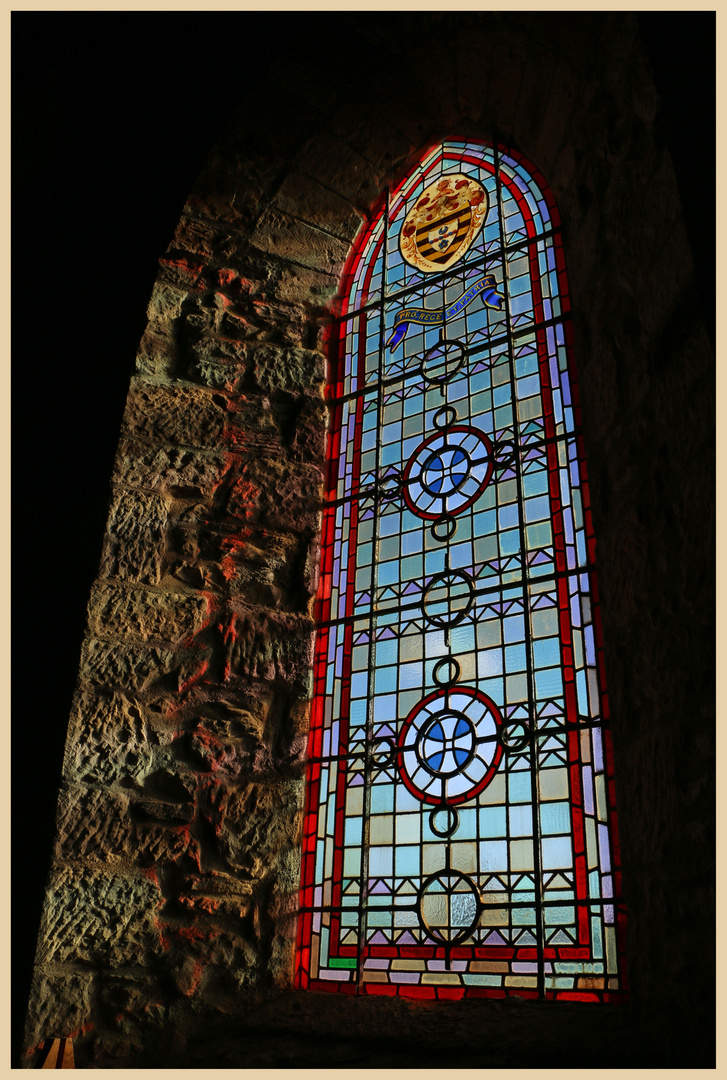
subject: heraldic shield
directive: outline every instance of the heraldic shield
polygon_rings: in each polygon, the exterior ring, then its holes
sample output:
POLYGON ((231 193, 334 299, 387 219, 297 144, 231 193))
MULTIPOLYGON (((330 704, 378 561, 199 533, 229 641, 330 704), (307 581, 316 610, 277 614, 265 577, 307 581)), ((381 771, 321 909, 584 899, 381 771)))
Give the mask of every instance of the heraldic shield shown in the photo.
POLYGON ((403 223, 400 240, 401 253, 408 263, 425 272, 433 272, 445 270, 462 257, 468 249, 481 228, 488 211, 488 202, 485 190, 475 179, 461 174, 454 174, 435 182, 425 189, 403 223))

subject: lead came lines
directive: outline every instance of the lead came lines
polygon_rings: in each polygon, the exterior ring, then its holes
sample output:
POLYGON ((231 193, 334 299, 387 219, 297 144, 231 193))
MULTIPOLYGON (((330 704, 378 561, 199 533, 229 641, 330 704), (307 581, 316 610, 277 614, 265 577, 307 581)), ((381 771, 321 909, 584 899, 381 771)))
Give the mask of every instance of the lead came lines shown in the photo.
MULTIPOLYGON (((368 917, 368 905, 366 901, 368 894, 370 806, 372 778, 375 686, 370 675, 367 686, 366 724, 364 784, 363 828, 359 898, 359 928, 357 954, 357 981, 360 988, 364 973, 362 954, 367 939, 368 917)), ((383 401, 379 395, 376 414, 376 474, 380 470, 381 436, 383 401)), ((374 664, 370 661, 376 657, 375 612, 372 604, 369 621, 369 670, 373 672, 374 664)), ((390 196, 387 192, 384 214, 384 251, 383 280, 386 281, 387 252, 390 196)), ((382 300, 379 321, 379 365, 383 368, 384 322, 384 305, 382 300)), ((374 497, 373 532, 372 542, 374 552, 376 549, 379 517, 379 497, 376 491, 374 497)), ((371 596, 375 592, 377 559, 373 558, 371 568, 371 596)))
MULTIPOLYGON (((531 757, 530 767, 532 822, 533 874, 536 885, 535 896, 537 955, 537 975, 539 996, 544 998, 544 955, 542 899, 542 873, 540 863, 539 808, 537 785, 537 757, 536 724, 534 716, 528 733, 531 757)), ((498 221, 503 257, 502 261, 506 316, 505 323, 508 341, 508 356, 510 371, 510 386, 515 387, 514 349, 510 305, 510 292, 506 280, 507 256, 504 233, 501 188, 501 165, 498 141, 495 137, 494 142, 495 174, 497 191, 498 221)), ((532 657, 529 611, 528 580, 523 575, 522 592, 528 704, 530 710, 535 700, 532 667, 532 657)), ((515 471, 518 495, 518 521, 521 552, 526 553, 523 513, 522 473, 519 467, 515 471)))
MULTIPOLYGON (((397 761, 402 779, 413 795, 436 806, 430 813, 430 829, 446 842, 444 868, 422 880, 417 907, 420 924, 428 938, 444 946, 445 962, 449 967, 451 948, 470 939, 479 921, 483 906, 479 887, 469 875, 452 866, 452 841, 461 823, 456 804, 475 798, 494 777, 502 755, 502 744, 498 739, 501 717, 492 700, 471 687, 457 688, 462 667, 452 654, 437 661, 432 678, 441 688, 414 707, 401 728, 397 761)), ((457 376, 467 353, 461 342, 446 338, 446 322, 442 329, 439 344, 426 351, 419 368, 425 381, 437 386, 446 403, 434 414, 435 433, 424 440, 410 458, 403 472, 404 501, 411 511, 422 519, 432 521, 430 530, 433 540, 447 545, 445 572, 438 580, 447 592, 444 612, 427 603, 431 590, 424 594, 424 614, 430 623, 444 625, 449 644, 449 627, 469 617, 474 592, 472 580, 464 571, 452 572, 449 568, 449 545, 456 531, 456 517, 475 503, 492 479, 494 464, 492 444, 479 429, 457 423, 457 410, 446 401, 448 383, 457 376), (448 606, 453 585, 459 586, 460 602, 449 618, 448 606)))
MULTIPOLYGON (((452 865, 451 841, 460 824, 456 804, 476 797, 494 776, 503 754, 502 719, 496 705, 485 695, 471 687, 457 688, 462 667, 451 654, 436 663, 432 677, 440 689, 417 704, 400 728, 397 757, 398 773, 410 792, 423 801, 436 804, 429 817, 432 831, 446 841, 444 868, 422 880, 417 906, 420 926, 428 937, 444 946, 447 967, 452 946, 472 936, 484 905, 476 882, 452 865)), ((476 502, 492 479, 496 457, 490 440, 479 429, 457 423, 457 410, 446 402, 447 386, 461 369, 467 351, 461 342, 446 338, 446 307, 438 344, 425 351, 419 370, 425 382, 438 388, 445 401, 434 417, 435 433, 424 440, 407 461, 398 490, 388 489, 387 496, 403 495, 403 503, 419 518, 430 522, 432 540, 446 545, 445 570, 433 592, 430 586, 423 595, 423 613, 430 624, 443 626, 449 644, 449 626, 468 618, 475 590, 471 577, 463 571, 449 571, 449 545, 457 528, 456 518, 476 502), (448 609, 454 587, 461 594, 450 619, 448 609), (445 592, 444 610, 441 601, 442 586, 445 592)), ((382 404, 377 415, 377 476, 382 416, 382 404)), ((378 521, 380 503, 375 494, 375 514, 378 521)))
MULTIPOLYGON (((333 617, 319 627, 340 628, 324 736, 320 763, 335 781, 318 812, 326 836, 344 810, 335 787, 340 783, 346 807, 342 830, 335 824, 335 847, 343 862, 325 872, 316 911, 333 915, 320 939, 320 979, 354 979, 364 993, 387 988, 406 993, 406 985, 500 987, 537 987, 538 996, 581 984, 544 956, 544 947, 587 943, 579 919, 565 922, 558 906, 579 904, 581 882, 568 862, 552 862, 556 846, 576 842, 570 771, 573 724, 594 732, 603 723, 590 700, 593 660, 575 656, 579 713, 566 721, 565 679, 574 668, 558 614, 573 589, 558 585, 592 568, 592 534, 571 460, 580 468, 580 453, 560 454, 580 433, 577 413, 570 408, 567 334, 551 333, 544 362, 540 340, 548 326, 563 326, 571 316, 559 306, 562 253, 557 225, 526 237, 527 211, 511 189, 513 163, 496 148, 486 154, 493 170, 485 181, 491 208, 486 235, 471 259, 461 261, 471 219, 452 204, 452 166, 444 152, 439 176, 422 168, 396 203, 387 197, 377 266, 364 258, 355 272, 361 306, 339 324, 352 326, 355 390, 337 395, 336 403, 364 400, 347 442, 360 461, 360 483, 341 486, 327 506, 353 509, 337 527, 333 617), (396 250, 398 221, 409 220, 416 204, 419 216, 410 239, 438 273, 409 275, 396 250), (541 483, 552 480, 551 445, 559 449, 560 480, 571 484, 543 517, 541 483), (474 945, 506 947, 500 967, 480 966, 474 945), (535 250, 553 271, 540 296, 538 268, 527 253, 535 250), (441 219, 429 221, 423 195, 436 189, 441 219), (546 373, 565 389, 555 391, 555 429, 546 373), (567 799, 541 822, 539 811, 555 798, 567 799), (503 290, 504 319, 484 312, 498 306, 496 289, 503 290), (345 582, 343 561, 349 545, 356 556, 345 582), (566 527, 566 563, 561 558, 561 504, 566 527), (491 283, 476 305, 478 277, 491 283), (571 823, 552 826, 567 804, 571 823), (552 651, 557 639, 560 650, 555 671, 552 651), (529 387, 540 370, 539 392, 529 387), (338 727, 351 732, 339 744, 338 727), (364 387, 355 370, 372 380, 364 387), (420 955, 402 947, 426 947, 420 955)), ((596 822, 609 821, 598 788, 598 815, 591 790, 586 811, 596 822)), ((606 904, 599 883, 589 897, 596 935, 595 913, 606 904)), ((604 969, 573 963, 576 974, 604 969)))
MULTIPOLYGON (((435 807, 430 814, 430 829, 446 842, 444 868, 423 878, 417 901, 419 923, 426 936, 444 947, 447 967, 452 946, 470 938, 478 923, 483 906, 479 888, 470 876, 452 866, 451 840, 459 828, 460 818, 455 804, 474 799, 494 777, 503 754, 500 711, 486 695, 471 687, 457 687, 462 667, 452 654, 437 661, 432 676, 438 690, 419 701, 401 726, 397 746, 397 764, 400 777, 414 797, 435 807)), ((457 410, 446 402, 448 384, 457 376, 468 352, 461 342, 446 338, 446 305, 439 343, 425 351, 419 367, 424 382, 438 389, 445 402, 432 419, 436 432, 423 440, 404 466, 400 490, 405 506, 429 525, 433 542, 446 544, 445 572, 433 581, 423 595, 423 613, 429 625, 442 627, 449 644, 449 628, 469 617, 474 594, 473 580, 466 572, 449 570, 449 545, 456 531, 456 518, 476 502, 492 479, 496 456, 489 438, 477 428, 457 423, 457 410), (450 612, 448 603, 456 597, 458 603, 450 612)), ((435 185, 431 184, 417 204, 421 206, 435 185)), ((394 345, 401 330, 388 343, 394 345)), ((445 180, 436 187, 446 188, 445 180)))

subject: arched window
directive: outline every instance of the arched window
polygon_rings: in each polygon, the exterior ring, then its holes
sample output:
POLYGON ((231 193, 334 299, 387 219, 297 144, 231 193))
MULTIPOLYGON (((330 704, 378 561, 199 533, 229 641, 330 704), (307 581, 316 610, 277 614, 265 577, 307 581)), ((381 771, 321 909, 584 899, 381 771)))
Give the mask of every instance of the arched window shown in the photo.
POLYGON ((384 202, 357 243, 347 266, 333 345, 329 397, 331 414, 305 819, 296 986, 345 992, 400 994, 425 998, 516 995, 588 1001, 617 1000, 624 991, 622 902, 593 536, 571 345, 570 309, 557 209, 541 175, 513 149, 450 140, 430 151, 384 202))

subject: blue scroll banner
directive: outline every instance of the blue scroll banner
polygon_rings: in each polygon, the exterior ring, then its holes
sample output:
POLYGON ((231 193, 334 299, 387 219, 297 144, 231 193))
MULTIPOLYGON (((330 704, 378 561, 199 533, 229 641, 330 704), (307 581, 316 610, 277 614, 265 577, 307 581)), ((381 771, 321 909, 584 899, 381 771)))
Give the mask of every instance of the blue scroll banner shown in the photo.
POLYGON ((422 309, 404 309, 395 317, 393 334, 386 343, 392 353, 407 333, 409 322, 431 327, 444 324, 445 320, 449 320, 467 307, 475 297, 481 294, 485 305, 498 310, 502 310, 504 297, 496 291, 496 281, 494 275, 488 275, 469 287, 450 307, 430 310, 422 309))

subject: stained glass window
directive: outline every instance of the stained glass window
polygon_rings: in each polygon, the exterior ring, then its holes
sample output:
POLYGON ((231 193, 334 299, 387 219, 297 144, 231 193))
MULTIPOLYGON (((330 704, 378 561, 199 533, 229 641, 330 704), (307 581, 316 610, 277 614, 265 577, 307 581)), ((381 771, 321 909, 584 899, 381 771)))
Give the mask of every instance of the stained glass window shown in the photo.
POLYGON ((588 487, 573 362, 570 310, 558 211, 542 177, 519 153, 497 146, 453 141, 434 148, 383 202, 348 260, 337 320, 329 395, 331 417, 304 830, 296 986, 312 989, 434 998, 511 995, 586 1001, 620 1000, 624 991, 624 932, 611 748, 588 487))

